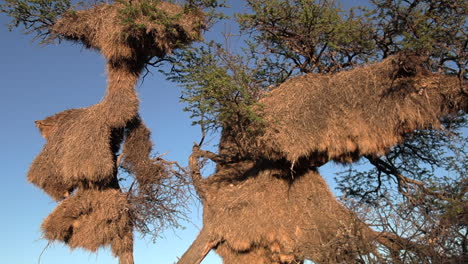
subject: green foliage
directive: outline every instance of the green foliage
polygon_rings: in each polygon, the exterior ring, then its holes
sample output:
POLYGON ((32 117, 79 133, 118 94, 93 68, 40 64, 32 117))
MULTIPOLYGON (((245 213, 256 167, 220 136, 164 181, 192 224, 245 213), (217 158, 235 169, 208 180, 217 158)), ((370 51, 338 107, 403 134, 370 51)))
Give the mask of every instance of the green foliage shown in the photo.
MULTIPOLYGON (((186 110, 191 112, 195 124, 200 124, 203 130, 240 124, 244 127, 261 122, 255 113, 259 111, 256 104, 264 91, 269 91, 292 76, 311 72, 322 73, 331 73, 355 67, 368 61, 376 61, 401 51, 410 51, 428 56, 431 60, 432 71, 464 77, 467 65, 467 1, 399 0, 371 0, 372 8, 359 8, 343 11, 334 0, 246 0, 251 12, 236 15, 245 39, 245 49, 238 53, 229 49, 229 37, 225 46, 212 43, 175 54, 171 79, 180 83, 185 88, 182 100, 188 105, 186 110), (250 120, 244 123, 238 120, 250 120)), ((422 245, 431 245, 435 252, 424 252, 414 248, 403 250, 402 261, 441 262, 440 257, 460 257, 466 250, 467 239, 466 212, 468 183, 466 177, 468 166, 467 160, 466 115, 445 121, 446 130, 441 132, 429 130, 416 131, 407 137, 404 143, 395 147, 384 157, 366 157, 359 166, 354 166, 339 175, 338 186, 347 204, 377 229, 402 236, 422 245)))
POLYGON ((441 1, 427 0, 414 0, 410 1, 402 0, 372 0, 373 8, 367 11, 375 27, 375 34, 374 39, 379 52, 385 57, 396 52, 403 50, 411 50, 429 55, 434 59, 434 68, 441 68, 450 73, 455 73, 461 76, 466 70, 468 56, 466 52, 468 35, 468 2, 463 0, 445 0, 441 1))
POLYGON ((190 11, 187 9, 183 9, 183 12, 173 15, 171 15, 158 7, 161 1, 159 0, 145 0, 134 2, 122 0, 117 1, 121 3, 125 6, 121 9, 119 11, 121 22, 131 30, 143 30, 147 27, 143 24, 137 22, 143 18, 150 23, 158 24, 162 25, 166 30, 171 31, 176 31, 176 25, 175 21, 181 17, 184 13, 190 11))
POLYGON ((0 12, 5 13, 13 19, 8 25, 10 30, 15 27, 23 26, 27 34, 28 33, 35 33, 37 38, 45 40, 49 37, 50 32, 50 28, 58 18, 59 18, 65 13, 71 10, 71 4, 70 0, 5 0, 5 4, 0 4, 0 12))
POLYGON ((417 52, 423 52, 441 60, 434 65, 435 71, 444 66, 450 65, 460 72, 466 67, 466 58, 459 51, 462 46, 460 35, 464 29, 460 23, 466 23, 465 8, 466 4, 433 3, 429 1, 414 1, 418 16, 412 16, 411 21, 400 14, 408 8, 406 1, 372 1, 376 8, 370 11, 363 8, 358 8, 345 11, 339 7, 336 1, 328 0, 246 0, 251 12, 235 15, 243 33, 248 33, 242 53, 223 50, 221 45, 209 44, 201 48, 188 50, 174 55, 173 60, 177 62, 170 79, 181 83, 185 89, 183 101, 188 103, 187 111, 191 112, 195 123, 209 129, 223 126, 223 124, 237 122, 235 113, 242 112, 244 116, 250 116, 252 102, 238 104, 237 100, 253 93, 258 100, 259 92, 271 89, 292 76, 309 72, 330 73, 352 68, 367 61, 375 61, 401 50, 411 50, 417 52), (427 46, 435 46, 436 39, 439 48, 428 49, 427 46), (416 28, 420 31, 413 33, 407 28, 416 28), (429 10, 426 6, 430 2, 434 5, 429 10), (233 97, 234 90, 241 94, 233 97), (245 73, 246 78, 240 76, 239 72, 245 73), (450 30, 450 40, 445 39, 450 30), (460 56, 453 56, 457 49, 460 56), (443 19, 437 18, 439 13, 443 19), (444 42, 446 49, 442 51, 444 42))
POLYGON ((352 66, 356 60, 366 60, 366 54, 371 53, 373 49, 372 34, 372 29, 364 17, 355 16, 354 11, 345 12, 336 5, 334 1, 320 0, 322 1, 308 0, 247 0, 248 5, 252 9, 252 13, 238 15, 238 20, 243 30, 253 34, 256 43, 262 45, 273 54, 278 54, 293 62, 294 67, 303 72, 332 72, 352 66))
POLYGON ((158 7, 163 0, 141 0, 139 1, 115 0, 125 6, 120 10, 119 10, 121 22, 130 30, 146 30, 146 26, 140 21, 144 20, 149 23, 158 24, 164 27, 166 31, 173 31, 173 34, 177 32, 179 25, 176 21, 185 15, 192 13, 196 13, 200 10, 204 10, 205 21, 199 21, 204 24, 199 26, 201 28, 209 28, 214 22, 224 17, 225 16, 218 11, 218 8, 225 7, 224 0, 195 0, 180 1, 170 0, 164 2, 172 2, 184 6, 180 13, 172 14, 158 7))
POLYGON ((433 59, 435 70, 441 68, 447 72, 462 75, 467 66, 466 46, 468 3, 462 0, 450 1, 416 0, 370 0, 371 8, 357 8, 345 11, 340 8, 335 0, 248 0, 247 3, 253 12, 237 16, 243 30, 253 35, 258 46, 262 45, 273 54, 280 55, 286 60, 290 60, 293 66, 301 72, 335 72, 369 60, 376 61, 403 50, 430 55, 433 59))
POLYGON ((240 55, 234 55, 221 47, 221 45, 214 42, 209 42, 198 47, 194 47, 179 51, 174 56, 173 67, 171 72, 167 73, 169 79, 178 82, 185 88, 182 95, 181 100, 189 105, 184 110, 192 113, 190 117, 194 119, 193 125, 201 125, 203 132, 223 127, 233 127, 237 126, 248 129, 247 124, 255 123, 260 124, 261 120, 254 111, 258 97, 259 92, 253 84, 253 77, 255 73, 244 63, 245 58, 240 55))

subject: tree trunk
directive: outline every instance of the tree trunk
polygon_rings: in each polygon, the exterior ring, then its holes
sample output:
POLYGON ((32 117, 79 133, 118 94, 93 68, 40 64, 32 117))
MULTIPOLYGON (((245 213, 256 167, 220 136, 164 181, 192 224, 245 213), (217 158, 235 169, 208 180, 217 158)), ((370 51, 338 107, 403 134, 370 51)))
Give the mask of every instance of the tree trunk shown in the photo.
POLYGON ((131 252, 127 252, 123 253, 123 254, 119 256, 119 264, 134 264, 133 255, 133 253, 131 252))
POLYGON ((206 256, 210 251, 212 249, 218 245, 219 241, 210 239, 209 231, 208 233, 204 227, 198 235, 196 239, 189 248, 179 260, 176 264, 197 264, 201 263, 206 256))

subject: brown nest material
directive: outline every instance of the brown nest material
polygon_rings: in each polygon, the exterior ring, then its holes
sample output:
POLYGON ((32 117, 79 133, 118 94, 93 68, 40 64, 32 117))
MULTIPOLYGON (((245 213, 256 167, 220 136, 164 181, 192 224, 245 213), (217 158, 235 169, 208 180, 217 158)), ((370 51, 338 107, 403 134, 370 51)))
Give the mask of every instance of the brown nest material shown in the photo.
POLYGON ((125 140, 122 152, 123 157, 122 166, 129 172, 134 175, 140 186, 155 184, 160 180, 167 177, 169 173, 168 173, 164 164, 153 159, 151 159, 151 154, 153 146, 150 138, 151 136, 151 132, 138 116, 126 126, 128 133, 125 140))
MULTIPOLYGON (((136 229, 145 233, 152 231, 148 228, 148 224, 159 224, 155 231, 163 230, 165 222, 175 222, 177 211, 173 209, 179 205, 178 194, 170 189, 163 186, 171 176, 163 162, 151 158, 152 144, 149 130, 140 119, 137 115, 119 133, 119 139, 113 145, 112 153, 117 152, 124 135, 125 139, 121 159, 123 167, 136 178, 137 182, 127 193, 121 193, 116 175, 116 165, 107 183, 90 181, 89 179, 77 179, 77 185, 68 185, 70 181, 65 182, 63 175, 53 175, 48 178, 40 177, 35 179, 42 180, 43 188, 48 192, 55 195, 59 198, 64 198, 76 188, 76 193, 63 201, 59 205, 47 218, 42 225, 43 232, 46 239, 63 241, 72 248, 80 247, 95 252, 99 247, 110 245, 114 254, 119 257, 119 263, 133 263, 132 246, 132 230, 136 229), (93 232, 97 235, 90 236, 93 232)), ((65 111, 47 119, 37 122, 45 125, 41 130, 46 138, 54 135, 53 121, 68 120, 63 115, 73 116, 75 111, 81 114, 81 110, 74 109, 65 111)))
POLYGON ((201 31, 205 26, 204 15, 200 10, 193 8, 185 8, 178 5, 162 1, 137 0, 126 2, 119 2, 111 4, 98 4, 89 9, 70 12, 56 22, 52 28, 53 33, 68 40, 76 41, 82 43, 87 47, 97 49, 110 61, 116 61, 124 59, 146 58, 155 56, 162 57, 177 48, 196 40, 201 40, 201 31))
POLYGON ((122 160, 121 165, 125 170, 133 175, 136 181, 133 182, 129 190, 129 202, 131 203, 132 219, 135 229, 145 234, 151 233, 156 234, 163 229, 169 224, 176 223, 177 215, 180 209, 178 206, 185 203, 184 195, 179 193, 181 186, 185 184, 184 180, 177 178, 171 170, 169 163, 159 158, 152 158, 151 154, 153 145, 150 139, 150 131, 140 119, 136 118, 126 127, 127 132, 122 151, 122 160))
POLYGON ((224 263, 253 263, 246 260, 252 259, 256 261, 262 259, 266 263, 291 263, 305 259, 311 259, 319 263, 351 263, 357 255, 371 252, 376 249, 371 245, 375 237, 375 233, 357 219, 350 211, 345 208, 336 200, 323 179, 315 170, 305 170, 295 175, 293 180, 282 178, 291 173, 286 169, 274 168, 273 164, 259 164, 257 169, 253 169, 245 175, 246 179, 238 182, 208 184, 204 204, 204 229, 208 233, 211 240, 221 241, 216 250, 223 258, 224 263))
POLYGON ((46 239, 53 241, 55 240, 64 242, 72 248, 83 248, 95 252, 101 247, 110 245, 114 256, 121 256, 133 251, 133 244, 132 225, 131 223, 126 195, 115 189, 101 190, 80 190, 75 194, 60 203, 57 207, 44 221, 42 225, 43 233, 46 239))
POLYGON ((263 114, 267 128, 261 139, 268 152, 266 155, 271 158, 286 158, 293 163, 304 157, 322 164, 329 160, 344 162, 351 162, 364 155, 383 155, 394 145, 401 142, 404 134, 419 129, 440 129, 440 118, 468 108, 467 97, 463 90, 466 83, 460 84, 459 78, 430 73, 423 67, 423 59, 416 56, 408 56, 404 55, 389 57, 381 62, 331 75, 310 74, 294 78, 281 85, 261 101, 264 110, 263 114))
POLYGON ((139 101, 134 87, 145 64, 154 56, 161 57, 175 49, 200 38, 200 33, 204 25, 204 15, 196 9, 181 7, 167 2, 142 0, 97 5, 89 9, 68 13, 51 28, 53 33, 66 39, 83 43, 87 47, 99 50, 107 59, 108 83, 106 94, 101 102, 86 108, 67 110, 35 123, 47 141, 43 149, 33 162, 28 173, 28 180, 41 188, 56 200, 66 198, 45 220, 42 226, 45 239, 63 241, 72 248, 80 247, 94 252, 100 247, 110 245, 114 255, 118 256, 120 264, 133 264, 133 228, 148 231, 147 224, 174 222, 178 211, 172 208, 178 206, 178 198, 172 195, 177 188, 162 186, 170 176, 164 162, 151 159, 152 145, 148 128, 143 124, 138 114, 139 101), (122 194, 116 173, 121 160, 117 155, 124 140, 123 166, 137 178, 137 190, 122 194))
MULTIPOLYGON (((108 4, 100 4, 88 9, 68 13, 56 22, 52 30, 56 35, 71 40, 81 42, 87 47, 98 49, 108 59, 108 86, 105 98, 98 104, 86 108, 66 110, 36 123, 47 141, 42 151, 33 162, 28 173, 28 180, 43 189, 56 200, 61 200, 80 184, 106 186, 113 180, 116 170, 116 154, 124 137, 125 129, 130 122, 137 117, 139 103, 135 89, 135 85, 146 62, 153 56, 161 57, 172 50, 200 38, 204 22, 204 16, 198 9, 181 7, 177 5, 161 1, 150 1, 143 0, 108 4)), ((156 167, 140 163, 136 173, 140 179, 156 167)), ((146 152, 142 156, 148 156, 146 152)))
POLYGON ((86 108, 66 110, 36 123, 47 141, 43 149, 33 162, 28 173, 28 180, 43 189, 56 200, 64 198, 66 194, 84 182, 104 186, 113 180, 116 170, 116 158, 115 153, 119 150, 123 137, 124 127, 138 115, 138 106, 139 102, 134 87, 138 79, 138 75, 133 73, 133 69, 118 69, 108 66, 109 82, 106 96, 100 103, 86 108))

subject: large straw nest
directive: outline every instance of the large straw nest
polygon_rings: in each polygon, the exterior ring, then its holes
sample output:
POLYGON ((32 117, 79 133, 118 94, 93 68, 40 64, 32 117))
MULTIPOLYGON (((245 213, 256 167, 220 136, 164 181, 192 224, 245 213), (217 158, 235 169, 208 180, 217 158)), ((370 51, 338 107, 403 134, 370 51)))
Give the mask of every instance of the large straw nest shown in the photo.
POLYGON ((261 101, 265 128, 264 134, 251 145, 254 152, 258 149, 260 156, 252 156, 255 160, 232 157, 228 154, 233 148, 233 136, 223 131, 220 147, 220 156, 233 159, 218 164, 216 174, 203 181, 204 227, 202 232, 206 232, 212 241, 221 241, 216 249, 226 264, 237 263, 293 263, 308 259, 321 263, 354 263, 358 255, 378 253, 378 243, 392 250, 393 244, 361 222, 353 213, 341 205, 334 197, 323 179, 313 168, 331 159, 343 162, 353 161, 363 155, 382 155, 396 144, 402 141, 404 135, 417 129, 440 128, 440 118, 468 109, 467 99, 457 78, 429 73, 423 66, 423 59, 413 56, 403 57, 395 56, 376 64, 332 75, 311 74, 295 78, 280 86, 261 101))
POLYGON ((323 163, 331 159, 343 162, 352 161, 363 155, 383 155, 393 146, 402 141, 403 135, 416 129, 440 128, 440 118, 455 113, 460 110, 467 111, 467 97, 462 91, 458 78, 430 73, 423 68, 421 57, 403 55, 390 57, 381 62, 331 75, 309 74, 294 78, 281 85, 261 101, 264 110, 263 114, 267 127, 261 139, 268 152, 266 155, 272 158, 276 156, 284 157, 293 163, 303 157, 323 163))
POLYGON ((83 248, 94 252, 103 246, 110 245, 114 255, 119 256, 132 251, 133 245, 132 225, 130 220, 129 211, 129 206, 127 202, 126 195, 115 189, 109 189, 105 190, 79 190, 72 196, 61 202, 57 207, 44 221, 42 225, 43 234, 45 238, 51 241, 59 241, 64 242, 72 248, 83 248))
POLYGON ((205 27, 204 15, 200 10, 192 8, 185 8, 178 5, 162 1, 140 0, 125 2, 118 2, 111 4, 98 4, 86 10, 81 10, 69 13, 55 23, 52 29, 53 33, 66 39, 82 43, 87 47, 99 50, 110 61, 126 59, 144 58, 156 56, 161 57, 175 49, 196 40, 201 39, 201 30, 205 27))
POLYGON ((128 123, 138 115, 138 99, 134 87, 138 77, 130 69, 114 69, 109 67, 109 83, 106 96, 100 103, 86 108, 66 110, 36 123, 47 141, 43 149, 33 162, 28 173, 28 180, 41 188, 55 199, 59 200, 66 197, 66 193, 71 191, 83 182, 89 182, 93 184, 102 186, 112 182, 116 171, 116 156, 123 138, 124 129, 128 123))
MULTIPOLYGON (((55 34, 70 40, 81 42, 88 47, 100 50, 108 61, 108 78, 109 82, 105 98, 98 104, 86 108, 66 110, 36 123, 47 141, 42 151, 33 162, 28 173, 28 180, 43 189, 56 200, 64 199, 69 193, 82 184, 104 187, 114 180, 116 171, 116 155, 122 142, 127 124, 137 117, 139 101, 134 88, 145 62, 152 56, 163 56, 172 50, 199 38, 204 24, 202 11, 159 1, 140 0, 110 4, 99 4, 91 8, 68 13, 56 22, 52 30, 55 34)), ((140 163, 132 168, 137 168, 136 177, 149 179, 149 173, 161 171, 150 163, 147 151, 138 157, 145 156, 145 164, 140 163)), ((140 136, 151 144, 143 132, 140 136)), ((128 163, 135 163, 134 159, 128 163)))
POLYGON ((211 237, 224 241, 218 248, 218 252, 226 263, 240 263, 256 254, 262 254, 265 263, 279 263, 307 258, 322 263, 337 263, 353 257, 359 252, 363 253, 372 250, 370 234, 365 226, 351 213, 336 201, 322 177, 315 171, 306 169, 296 175, 291 179, 288 170, 277 168, 271 164, 259 164, 257 169, 251 169, 242 181, 221 183, 222 186, 213 183, 209 185, 204 206, 204 229, 209 230, 211 237))
POLYGON ((102 123, 92 119, 86 113, 88 109, 73 109, 82 112, 74 118, 59 124, 54 133, 50 135, 43 149, 33 162, 28 173, 28 180, 41 188, 52 197, 57 200, 64 198, 82 182, 90 182, 99 185, 106 185, 114 178, 115 168, 114 156, 112 152, 111 141, 112 133, 110 128, 102 123))

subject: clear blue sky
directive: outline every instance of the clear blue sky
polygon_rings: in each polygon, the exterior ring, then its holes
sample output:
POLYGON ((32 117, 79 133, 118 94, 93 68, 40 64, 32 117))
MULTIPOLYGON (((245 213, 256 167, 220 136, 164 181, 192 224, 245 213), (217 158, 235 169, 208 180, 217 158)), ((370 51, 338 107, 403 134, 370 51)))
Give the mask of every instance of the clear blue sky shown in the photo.
MULTIPOLYGON (((44 142, 33 122, 69 108, 85 107, 97 103, 104 95, 106 80, 103 58, 97 53, 66 42, 59 45, 41 46, 31 42, 31 36, 21 34, 18 30, 9 33, 5 25, 9 19, 0 13, 0 123, 3 128, 0 132, 0 162, 3 186, 0 195, 2 213, 0 219, 0 246, 2 254, 2 263, 15 264, 23 264, 38 263, 39 256, 48 242, 41 238, 40 227, 41 221, 55 208, 56 203, 40 190, 27 182, 26 175, 29 165, 42 148, 44 142)), ((199 131, 197 127, 192 127, 187 113, 182 112, 183 105, 179 102, 180 90, 175 84, 165 81, 164 77, 156 73, 149 75, 138 89, 141 101, 141 112, 145 121, 152 131, 152 138, 159 153, 169 152, 167 158, 185 164, 193 142, 199 140, 199 131)), ((194 239, 201 224, 201 209, 194 204, 191 216, 193 223, 184 223, 186 230, 167 231, 164 237, 153 244, 150 239, 141 239, 137 233, 134 255, 136 263, 174 263, 183 253, 194 239)), ((118 263, 117 259, 112 257, 109 250, 105 249, 93 254, 80 250, 71 251, 59 243, 54 243, 42 254, 41 263, 48 264, 118 263)), ((208 38, 215 38, 223 28, 229 28, 229 24, 221 24, 208 34, 208 38)), ((212 252, 203 263, 208 264, 222 263, 212 252)), ((239 11, 242 7, 241 1, 231 1, 232 10, 239 11)), ((327 180, 333 179, 333 171, 326 169, 321 172, 327 180)), ((357 4, 364 1, 344 1, 346 5, 357 4)))

